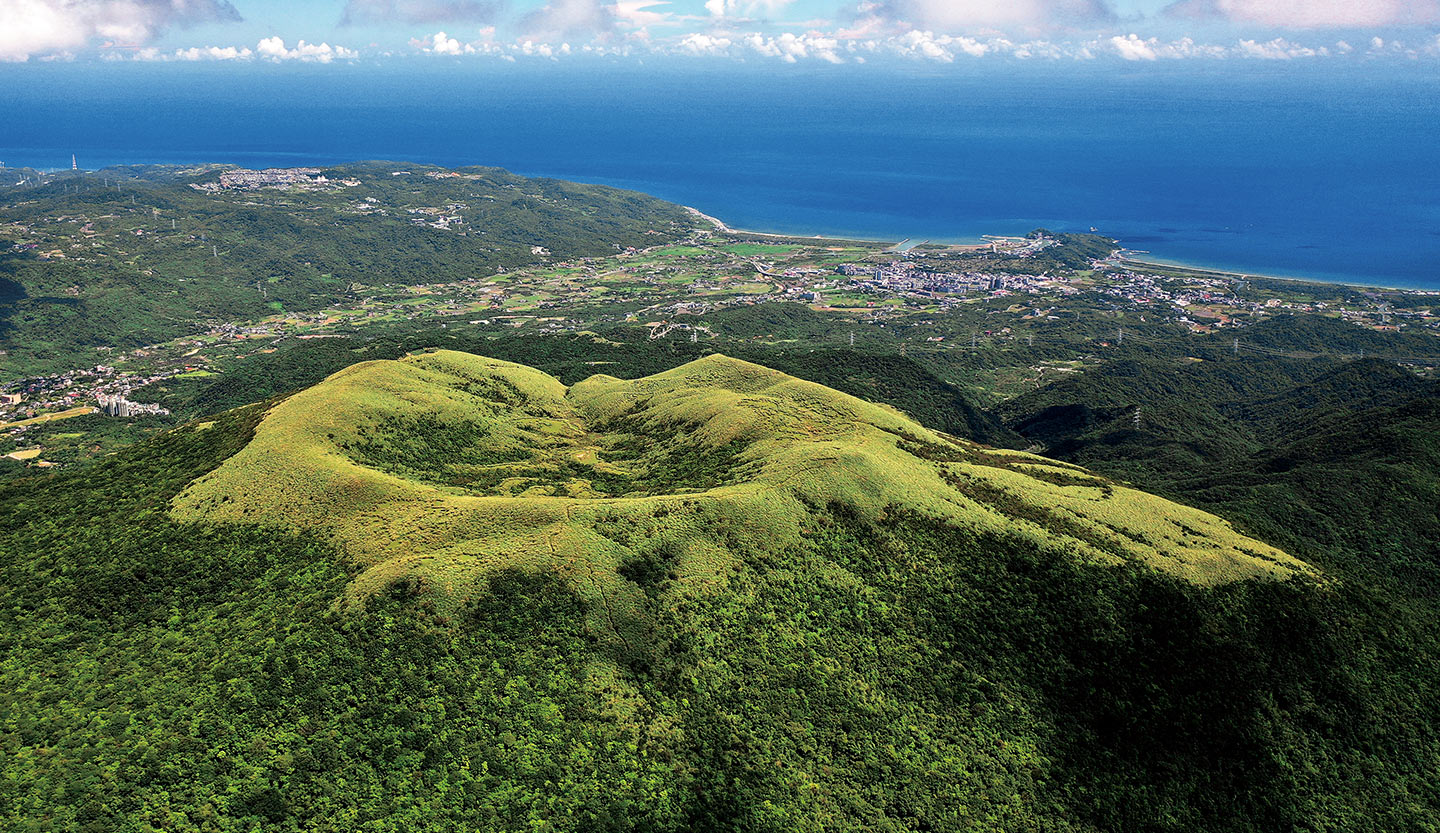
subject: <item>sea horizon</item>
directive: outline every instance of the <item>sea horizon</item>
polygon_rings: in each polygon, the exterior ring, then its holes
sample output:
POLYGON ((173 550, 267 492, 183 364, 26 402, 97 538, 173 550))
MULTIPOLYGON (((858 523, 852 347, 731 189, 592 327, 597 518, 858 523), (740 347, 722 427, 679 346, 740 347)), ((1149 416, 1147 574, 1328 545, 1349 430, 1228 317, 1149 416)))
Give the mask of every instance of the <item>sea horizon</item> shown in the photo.
POLYGON ((735 228, 797 236, 971 243, 984 234, 1019 235, 1041 227, 1062 232, 1098 231, 1157 261, 1255 275, 1372 287, 1440 290, 1440 144, 1428 140, 1428 126, 1440 120, 1440 81, 1378 74, 1318 79, 1295 67, 1240 74, 1218 71, 1202 91, 1161 71, 1118 76, 1032 67, 1002 80, 959 72, 908 77, 914 98, 897 102, 873 76, 842 68, 799 71, 781 78, 740 71, 643 76, 625 67, 603 67, 555 85, 557 68, 463 75, 428 65, 381 77, 359 68, 278 68, 237 79, 212 66, 182 75, 169 66, 124 66, 124 94, 62 66, 42 68, 71 104, 59 109, 53 91, 12 85, 0 91, 0 106, 36 117, 0 130, 0 160, 10 167, 68 168, 72 153, 86 170, 116 165, 222 163, 264 168, 382 159, 454 167, 472 165, 630 189, 696 208, 735 228), (124 121, 144 109, 146 96, 164 101, 158 115, 124 121))

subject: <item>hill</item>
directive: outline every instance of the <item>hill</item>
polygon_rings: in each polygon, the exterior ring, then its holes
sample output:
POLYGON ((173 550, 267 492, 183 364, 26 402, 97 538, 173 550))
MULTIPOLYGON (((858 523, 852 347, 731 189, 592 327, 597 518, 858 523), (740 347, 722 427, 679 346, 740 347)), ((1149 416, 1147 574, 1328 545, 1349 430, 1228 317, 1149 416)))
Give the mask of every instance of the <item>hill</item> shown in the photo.
POLYGON ((96 347, 134 348, 197 332, 205 320, 253 319, 279 311, 314 311, 383 283, 412 284, 489 277, 517 266, 611 254, 626 247, 647 247, 685 236, 694 222, 682 208, 638 193, 550 179, 527 179, 496 168, 455 168, 375 162, 338 166, 318 172, 317 182, 258 188, 215 188, 227 166, 147 166, 55 175, 38 184, 0 189, 0 348, 8 352, 4 371, 11 376, 93 363, 96 347))
POLYGON ((623 540, 665 538, 677 580, 702 585, 729 571, 739 557, 795 543, 808 508, 840 504, 873 520, 889 510, 912 513, 977 530, 1008 531, 1106 564, 1131 559, 1207 584, 1260 575, 1284 577, 1306 568, 1275 549, 1233 534, 1223 521, 1031 455, 988 449, 932 432, 899 414, 753 364, 714 355, 638 381, 596 376, 569 387, 528 367, 445 351, 352 366, 273 408, 245 449, 179 495, 174 511, 184 520, 267 522, 327 532, 368 569, 356 582, 362 596, 406 577, 449 588, 506 566, 608 576, 587 582, 605 596, 624 586, 614 577, 631 552, 623 540))
POLYGON ((1305 551, 1309 557, 1365 571, 1377 580, 1397 582, 1432 594, 1440 589, 1440 531, 1432 508, 1440 498, 1440 450, 1434 441, 1440 428, 1440 387, 1384 360, 1325 362, 1251 358, 1205 362, 1117 361, 1014 399, 996 410, 1014 430, 1043 446, 1049 455, 1098 469, 1166 495, 1217 511, 1268 539, 1305 551))
POLYGON ((595 377, 568 385, 525 366, 446 351, 355 364, 301 393, 190 423, 83 470, 0 484, 0 686, 1 815, 9 826, 85 830, 1058 830, 1422 830, 1437 814, 1436 617, 1347 576, 1338 579, 1235 532, 1224 522, 1062 463, 951 439, 888 409, 755 365, 716 355, 638 380, 595 377))

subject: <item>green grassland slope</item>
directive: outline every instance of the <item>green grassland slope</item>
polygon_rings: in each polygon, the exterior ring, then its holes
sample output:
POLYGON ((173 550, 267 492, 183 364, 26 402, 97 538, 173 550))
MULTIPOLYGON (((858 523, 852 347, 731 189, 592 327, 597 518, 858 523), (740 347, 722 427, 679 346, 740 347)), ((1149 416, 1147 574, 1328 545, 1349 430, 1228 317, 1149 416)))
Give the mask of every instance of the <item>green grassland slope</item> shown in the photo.
POLYGON ((352 590, 365 597, 407 576, 446 590, 471 584, 477 575, 505 568, 563 571, 588 593, 615 594, 625 585, 616 571, 640 549, 667 546, 677 579, 687 586, 721 585, 740 553, 771 550, 800 540, 810 508, 842 504, 870 519, 905 511, 978 532, 1010 531, 1102 563, 1137 561, 1206 585, 1256 576, 1283 578, 1306 571, 1306 566, 1268 545, 1241 536, 1218 518, 1033 455, 989 449, 928 430, 899 413, 754 364, 714 355, 647 378, 627 381, 599 375, 569 387, 532 368, 457 352, 441 351, 355 365, 274 407, 245 449, 179 495, 174 510, 178 519, 277 523, 295 530, 322 530, 367 568, 352 590))

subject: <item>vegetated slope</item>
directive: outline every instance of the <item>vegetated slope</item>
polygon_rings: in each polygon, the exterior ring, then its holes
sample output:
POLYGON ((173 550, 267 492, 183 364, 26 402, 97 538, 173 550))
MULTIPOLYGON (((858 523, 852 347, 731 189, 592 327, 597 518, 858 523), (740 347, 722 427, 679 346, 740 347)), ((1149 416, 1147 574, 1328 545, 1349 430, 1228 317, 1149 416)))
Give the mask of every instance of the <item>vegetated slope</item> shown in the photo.
MULTIPOLYGON (((290 341, 272 353, 258 353, 231 367, 219 378, 169 380, 136 393, 147 401, 159 401, 176 413, 200 416, 309 387, 342 368, 367 360, 399 357, 419 349, 440 348, 474 352, 532 366, 565 381, 582 381, 602 366, 607 373, 626 378, 655 374, 719 350, 870 401, 895 406, 928 427, 990 445, 1016 447, 1029 443, 969 398, 968 394, 914 359, 879 350, 759 348, 722 338, 713 344, 650 340, 646 330, 622 326, 600 331, 545 336, 466 333, 458 328, 376 336, 290 341)), ((763 318, 764 304, 741 310, 763 318)))
POLYGON ((695 222, 681 207, 634 192, 549 179, 528 179, 494 168, 441 169, 433 166, 359 163, 325 169, 329 179, 359 182, 353 186, 267 188, 245 191, 197 192, 188 184, 214 181, 224 167, 125 169, 63 175, 44 185, 0 190, 0 347, 9 351, 9 366, 18 370, 66 367, 94 356, 94 346, 135 347, 193 332, 200 320, 254 318, 279 310, 316 310, 374 284, 464 280, 539 261, 538 246, 558 260, 612 254, 619 248, 655 245, 685 235, 695 222), (442 229, 431 225, 441 217, 462 218, 442 229))
POLYGON ((1252 357, 1194 364, 1114 362, 1008 402, 999 411, 1016 431, 1044 445, 1048 454, 1099 469, 1157 491, 1219 512, 1272 540, 1406 584, 1440 591, 1440 476, 1440 410, 1440 387, 1385 361, 1307 362, 1252 357))
MULTIPOLYGON (((1440 726, 1424 694, 1435 690, 1435 619, 1396 609, 1345 582, 1265 579, 1204 585, 1069 541, 1034 510, 1056 511, 1081 495, 1096 504, 1147 500, 1075 469, 950 441, 890 412, 766 370, 717 357, 634 383, 602 378, 568 387, 526 368, 451 353, 356 366, 317 389, 324 411, 254 406, 180 428, 88 470, 0 485, 0 818, 18 829, 347 831, 496 830, 1374 830, 1423 829, 1440 807, 1433 775, 1440 726), (358 511, 375 492, 404 501, 533 503, 532 515, 458 534, 441 527, 397 526, 386 533, 440 553, 454 540, 500 536, 520 543, 488 571, 466 569, 467 553, 449 552, 428 566, 345 534, 384 519, 358 511), (558 518, 553 506, 576 507, 549 527, 559 544, 586 535, 597 551, 526 548, 524 524, 558 518), (350 491, 345 527, 308 514, 320 481, 350 491), (985 488, 973 503, 943 480, 1014 489, 998 506, 985 488), (233 517, 223 523, 177 521, 175 505, 233 517), (384 586, 365 577, 378 563, 407 564, 384 586), (270 445, 277 429, 292 433, 293 447, 270 445), (349 399, 354 425, 331 419, 349 399), (253 512, 206 506, 198 493, 253 512), (359 585, 364 604, 336 605, 359 585), (285 480, 287 463, 315 482, 285 480)), ((1156 500, 1147 527, 1194 516, 1156 500)))
POLYGON ((367 568, 353 594, 362 597, 407 576, 447 589, 503 567, 562 570, 588 592, 606 596, 626 588, 617 576, 633 538, 669 541, 677 579, 697 587, 721 583, 740 553, 758 553, 800 540, 808 508, 842 504, 872 520, 899 510, 977 530, 1005 531, 1106 563, 1136 560, 1205 584, 1258 576, 1284 578, 1307 569, 1280 551, 1236 534, 1221 520, 1032 455, 988 449, 930 431, 900 414, 754 364, 713 355, 661 374, 629 381, 599 375, 570 387, 531 368, 456 352, 442 351, 352 366, 273 408, 247 447, 180 495, 175 510, 182 519, 278 523, 297 530, 325 530, 367 568))

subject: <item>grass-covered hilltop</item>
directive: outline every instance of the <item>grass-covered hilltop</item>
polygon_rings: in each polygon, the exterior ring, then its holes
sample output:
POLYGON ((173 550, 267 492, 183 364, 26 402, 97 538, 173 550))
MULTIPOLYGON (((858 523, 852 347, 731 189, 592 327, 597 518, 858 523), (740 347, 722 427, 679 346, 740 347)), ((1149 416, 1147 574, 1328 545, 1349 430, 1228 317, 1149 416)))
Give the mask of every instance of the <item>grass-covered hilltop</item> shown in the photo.
MULTIPOLYGON (((745 559, 800 542, 811 510, 840 506, 869 521, 892 514, 921 516, 977 532, 1003 533, 1104 563, 1139 561, 1205 585, 1255 576, 1283 579, 1306 568, 1273 547, 1240 536, 1215 517, 1151 497, 1073 467, 1018 452, 998 451, 937 434, 895 412, 763 367, 715 355, 636 381, 596 376, 570 387, 527 367, 453 351, 356 365, 272 408, 246 447, 179 495, 174 510, 179 519, 280 524, 289 528, 324 530, 365 568, 355 585, 362 598, 405 578, 449 595, 500 568, 567 573, 597 609, 615 609, 609 598, 639 593, 620 579, 632 563, 649 577, 692 586, 719 585, 745 559)), ((619 603, 627 619, 635 617, 633 597, 619 603)))
POLYGON ((900 412, 749 362, 712 354, 645 377, 590 376, 568 383, 522 364, 442 349, 353 364, 304 390, 189 422, 90 466, 0 485, 0 715, 0 816, 18 830, 1282 830, 1425 830, 1436 808, 1433 621, 1355 586, 1350 573, 1304 562, 1209 515, 1068 463, 976 444, 927 427, 900 412))

